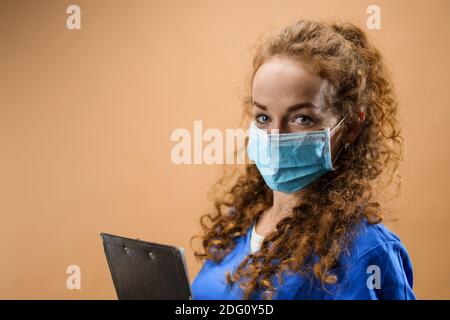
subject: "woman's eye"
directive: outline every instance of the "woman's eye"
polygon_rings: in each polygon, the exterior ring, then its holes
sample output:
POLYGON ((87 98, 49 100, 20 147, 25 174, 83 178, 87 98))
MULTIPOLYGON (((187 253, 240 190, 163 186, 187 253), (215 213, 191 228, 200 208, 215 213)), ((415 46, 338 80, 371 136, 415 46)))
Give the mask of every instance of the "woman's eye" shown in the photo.
POLYGON ((258 115, 255 117, 256 121, 262 124, 266 124, 270 119, 267 115, 261 114, 262 115, 258 115))
POLYGON ((304 126, 309 126, 313 125, 313 122, 311 118, 306 116, 299 116, 293 120, 297 124, 304 126))

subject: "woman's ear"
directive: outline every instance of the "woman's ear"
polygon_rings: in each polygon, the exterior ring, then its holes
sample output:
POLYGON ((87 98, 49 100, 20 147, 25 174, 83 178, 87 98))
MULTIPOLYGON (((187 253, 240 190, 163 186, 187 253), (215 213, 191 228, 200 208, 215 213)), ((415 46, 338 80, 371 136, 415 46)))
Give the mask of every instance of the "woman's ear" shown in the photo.
POLYGON ((365 118, 365 112, 363 111, 361 111, 357 114, 359 114, 359 117, 361 124, 364 122, 365 118))

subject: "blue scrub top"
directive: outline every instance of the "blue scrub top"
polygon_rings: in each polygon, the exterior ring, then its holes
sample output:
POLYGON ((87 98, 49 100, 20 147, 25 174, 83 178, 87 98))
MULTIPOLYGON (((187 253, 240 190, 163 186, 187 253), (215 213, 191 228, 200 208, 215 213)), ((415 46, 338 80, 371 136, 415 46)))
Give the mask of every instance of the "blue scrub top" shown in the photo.
MULTIPOLYGON (((389 230, 382 223, 372 225, 364 218, 358 229, 357 234, 350 246, 348 255, 343 254, 339 260, 339 267, 334 271, 339 280, 334 284, 327 284, 324 291, 319 281, 314 277, 305 277, 296 272, 292 272, 283 274, 284 283, 281 287, 275 275, 271 278, 276 289, 273 298, 286 300, 295 299, 334 299, 338 300, 353 299, 361 300, 394 299, 416 300, 413 290, 413 278, 412 265, 406 249, 398 236, 389 230)), ((231 286, 226 285, 225 271, 233 272, 244 258, 250 254, 250 237, 254 222, 245 234, 236 239, 236 246, 219 264, 207 259, 192 283, 192 299, 213 300, 231 300, 243 298, 242 290, 238 288, 238 284, 231 286)), ((261 291, 252 294, 251 299, 262 299, 261 291)))

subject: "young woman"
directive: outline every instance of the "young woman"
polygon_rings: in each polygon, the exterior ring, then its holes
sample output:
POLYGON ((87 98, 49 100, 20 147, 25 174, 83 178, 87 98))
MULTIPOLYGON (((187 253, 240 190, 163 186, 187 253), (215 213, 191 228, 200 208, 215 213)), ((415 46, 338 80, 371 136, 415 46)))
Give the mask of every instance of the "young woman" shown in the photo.
POLYGON ((195 256, 206 261, 192 283, 193 299, 414 299, 412 267, 407 251, 399 238, 382 224, 382 207, 375 199, 377 187, 381 181, 395 182, 403 144, 397 120, 397 103, 388 71, 378 50, 370 43, 362 30, 351 23, 331 23, 308 21, 299 21, 263 43, 255 53, 249 85, 249 92, 243 102, 250 119, 247 151, 249 159, 241 172, 227 186, 228 174, 217 184, 226 188, 215 197, 215 212, 201 217, 203 253, 194 252, 195 256), (207 225, 203 219, 209 219, 211 226, 207 225))

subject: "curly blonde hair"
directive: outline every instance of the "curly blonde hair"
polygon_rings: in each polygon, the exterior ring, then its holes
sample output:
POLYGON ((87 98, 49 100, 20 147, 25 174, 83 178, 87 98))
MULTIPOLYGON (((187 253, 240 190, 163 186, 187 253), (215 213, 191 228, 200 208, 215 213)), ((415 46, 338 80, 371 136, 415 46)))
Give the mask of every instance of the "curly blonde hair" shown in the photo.
MULTIPOLYGON (((271 276, 276 276, 282 285, 282 273, 291 270, 319 279, 322 285, 336 283, 338 279, 333 270, 341 254, 347 251, 355 232, 355 227, 365 216, 371 224, 380 223, 384 217, 380 203, 376 200, 376 185, 386 176, 388 185, 395 181, 400 185, 398 166, 402 158, 403 140, 400 134, 398 118, 398 104, 389 72, 379 50, 372 45, 366 35, 359 27, 349 22, 324 22, 302 20, 285 28, 278 34, 265 40, 258 46, 253 59, 253 68, 243 100, 244 118, 248 124, 252 106, 251 91, 253 77, 260 66, 274 55, 297 59, 311 64, 319 76, 328 81, 327 103, 335 108, 341 116, 346 116, 344 124, 348 129, 360 121, 359 114, 362 110, 366 114, 360 133, 355 141, 341 152, 337 162, 337 170, 328 172, 306 188, 301 200, 293 209, 293 214, 278 221, 275 231, 265 237, 260 250, 245 257, 233 274, 226 273, 227 284, 238 282, 243 292, 243 299, 251 299, 251 294, 262 289, 264 299, 272 299, 275 291, 271 276), (313 253, 320 259, 314 261, 309 259, 313 253)), ((255 164, 246 161, 245 165, 228 167, 212 189, 214 207, 213 212, 201 216, 200 223, 204 234, 191 237, 191 249, 193 239, 201 237, 204 252, 193 251, 196 258, 202 260, 211 259, 218 263, 235 247, 237 238, 246 234, 250 226, 264 211, 272 206, 273 192, 265 183, 255 164)))

